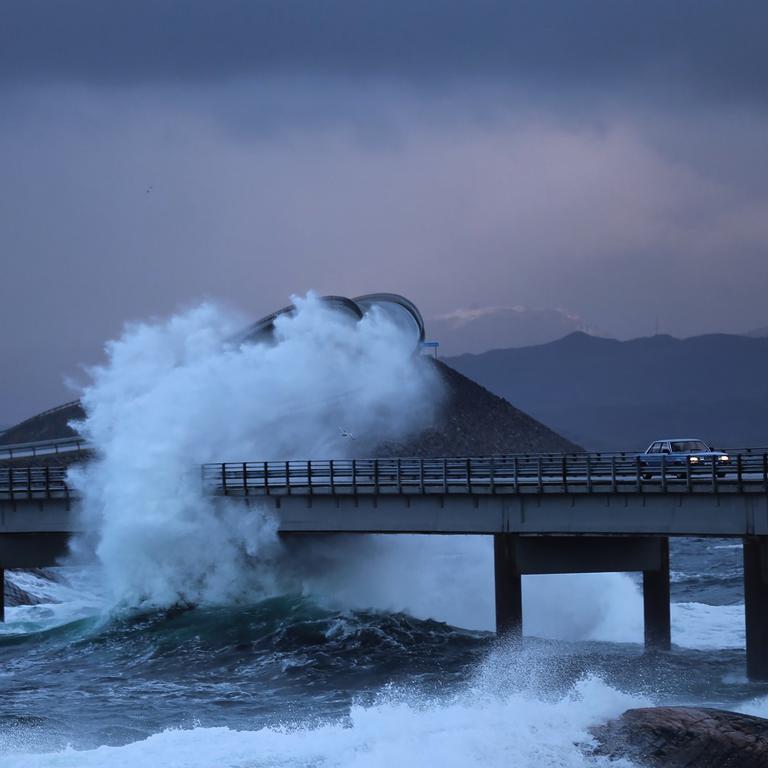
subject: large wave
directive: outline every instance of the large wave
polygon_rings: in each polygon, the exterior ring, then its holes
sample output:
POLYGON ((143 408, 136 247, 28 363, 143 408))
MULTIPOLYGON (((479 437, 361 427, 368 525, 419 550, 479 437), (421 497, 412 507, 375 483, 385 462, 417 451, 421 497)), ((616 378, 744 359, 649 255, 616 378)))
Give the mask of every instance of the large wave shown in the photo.
POLYGON ((81 495, 86 527, 97 531, 95 549, 104 571, 110 600, 116 605, 149 607, 186 603, 220 603, 255 599, 276 590, 282 551, 269 515, 205 497, 201 492, 200 465, 209 461, 344 457, 351 451, 351 442, 338 427, 356 436, 355 450, 371 449, 382 440, 401 438, 430 422, 441 391, 433 369, 414 354, 413 339, 376 308, 356 323, 311 296, 295 300, 297 312, 276 320, 274 344, 235 344, 228 341, 244 322, 210 303, 162 322, 130 325, 119 340, 107 344, 108 363, 90 371, 92 380, 81 396, 87 417, 78 429, 96 448, 96 459, 71 472, 71 481, 81 495))

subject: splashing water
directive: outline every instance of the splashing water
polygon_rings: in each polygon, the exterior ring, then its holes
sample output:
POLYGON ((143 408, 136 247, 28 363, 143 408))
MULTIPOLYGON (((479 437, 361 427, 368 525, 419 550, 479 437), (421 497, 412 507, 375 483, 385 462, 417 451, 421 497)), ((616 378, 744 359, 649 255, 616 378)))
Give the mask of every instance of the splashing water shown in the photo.
POLYGON ((117 768, 133 768, 142 764, 170 764, 184 768, 209 768, 213 766, 244 768, 313 766, 317 768, 381 768, 392 765, 413 766, 440 765, 455 768, 499 766, 582 768, 599 766, 631 768, 628 761, 613 761, 592 755, 590 727, 631 707, 650 704, 648 698, 624 694, 590 674, 564 689, 544 695, 540 692, 557 676, 551 669, 552 658, 528 652, 522 654, 500 647, 484 661, 473 680, 450 696, 430 697, 395 687, 383 689, 372 704, 352 704, 347 717, 242 730, 226 727, 201 727, 168 729, 130 744, 83 750, 69 748, 41 754, 15 752, 14 768, 84 768, 107 765, 117 768))
POLYGON ((274 344, 233 344, 226 342, 244 322, 212 305, 205 305, 162 323, 129 326, 121 339, 107 345, 108 363, 91 371, 92 381, 82 398, 87 416, 79 431, 98 448, 96 459, 71 473, 71 481, 81 495, 86 525, 98 530, 97 555, 103 565, 109 594, 115 605, 151 607, 187 603, 223 603, 256 598, 274 590, 281 550, 273 521, 262 513, 245 513, 242 508, 202 497, 199 466, 208 461, 343 457, 350 448, 337 429, 341 423, 370 448, 386 439, 400 438, 429 422, 439 398, 439 382, 431 369, 413 353, 413 340, 382 313, 372 311, 356 324, 311 296, 295 300, 297 313, 277 319, 274 344))

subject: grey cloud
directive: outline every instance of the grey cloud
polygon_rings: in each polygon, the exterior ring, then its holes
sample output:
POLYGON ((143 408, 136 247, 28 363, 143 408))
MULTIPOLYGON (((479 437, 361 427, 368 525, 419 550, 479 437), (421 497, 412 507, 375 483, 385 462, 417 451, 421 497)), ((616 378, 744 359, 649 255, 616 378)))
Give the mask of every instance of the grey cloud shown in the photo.
POLYGON ((404 291, 430 316, 466 306, 565 306, 620 336, 651 332, 658 315, 662 329, 679 335, 765 326, 768 185, 768 115, 763 108, 768 80, 762 40, 768 8, 763 2, 715 3, 708 0, 554 0, 549 3, 320 2, 316 0, 113 2, 0 0, 0 263, 0 320, 9 331, 0 342, 3 380, 0 424, 73 397, 61 377, 94 360, 125 319, 161 315, 205 296, 220 297, 254 318, 308 289, 353 295, 378 290, 404 291))
POLYGON ((267 75, 315 75, 347 78, 378 77, 429 83, 460 78, 491 78, 533 87, 574 85, 628 87, 686 93, 708 97, 765 102, 768 61, 764 54, 764 31, 768 23, 768 6, 760 0, 732 3, 709 0, 555 0, 551 2, 488 0, 473 2, 419 0, 358 2, 354 0, 264 0, 255 3, 248 0, 132 0, 106 3, 99 0, 20 0, 3 3, 0 24, 0 77, 7 82, 47 82, 59 80, 109 84, 141 84, 161 82, 196 82, 267 75))

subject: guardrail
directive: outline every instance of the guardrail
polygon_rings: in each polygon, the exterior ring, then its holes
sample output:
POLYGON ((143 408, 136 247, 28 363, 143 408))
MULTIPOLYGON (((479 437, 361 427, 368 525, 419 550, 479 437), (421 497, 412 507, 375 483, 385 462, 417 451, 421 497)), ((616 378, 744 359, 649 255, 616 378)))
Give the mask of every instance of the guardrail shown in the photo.
MULTIPOLYGON (((208 494, 230 496, 271 495, 425 494, 646 493, 768 493, 768 452, 731 454, 727 464, 714 457, 696 462, 674 463, 661 454, 658 464, 651 465, 638 455, 594 454, 493 456, 489 457, 429 459, 371 459, 247 462, 206 464, 201 467, 203 490, 208 494)), ((65 467, 37 466, 0 468, 0 501, 37 500, 71 498, 65 467)))
POLYGON ((263 495, 431 494, 612 493, 696 493, 745 492, 768 493, 768 453, 731 455, 727 465, 714 457, 696 463, 677 464, 661 456, 658 465, 649 465, 637 455, 574 454, 570 455, 504 456, 458 459, 388 459, 251 462, 207 464, 201 468, 204 491, 215 495, 236 496, 263 495))
POLYGON ((86 451, 90 446, 86 441, 78 437, 71 437, 52 440, 0 445, 0 461, 13 461, 22 458, 32 458, 86 451))
POLYGON ((71 496, 70 489, 66 481, 66 469, 61 467, 52 467, 48 466, 38 467, 27 466, 19 468, 0 468, 0 500, 12 501, 64 499, 68 501, 71 496))

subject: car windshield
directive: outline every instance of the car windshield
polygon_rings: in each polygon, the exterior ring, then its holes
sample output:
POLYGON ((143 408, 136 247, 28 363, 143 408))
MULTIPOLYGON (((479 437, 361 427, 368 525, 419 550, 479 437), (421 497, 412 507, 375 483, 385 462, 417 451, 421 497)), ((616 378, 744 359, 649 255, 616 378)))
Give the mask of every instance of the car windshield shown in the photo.
POLYGON ((685 453, 708 452, 709 448, 703 442, 695 440, 689 441, 674 441, 671 445, 673 453, 685 453))

